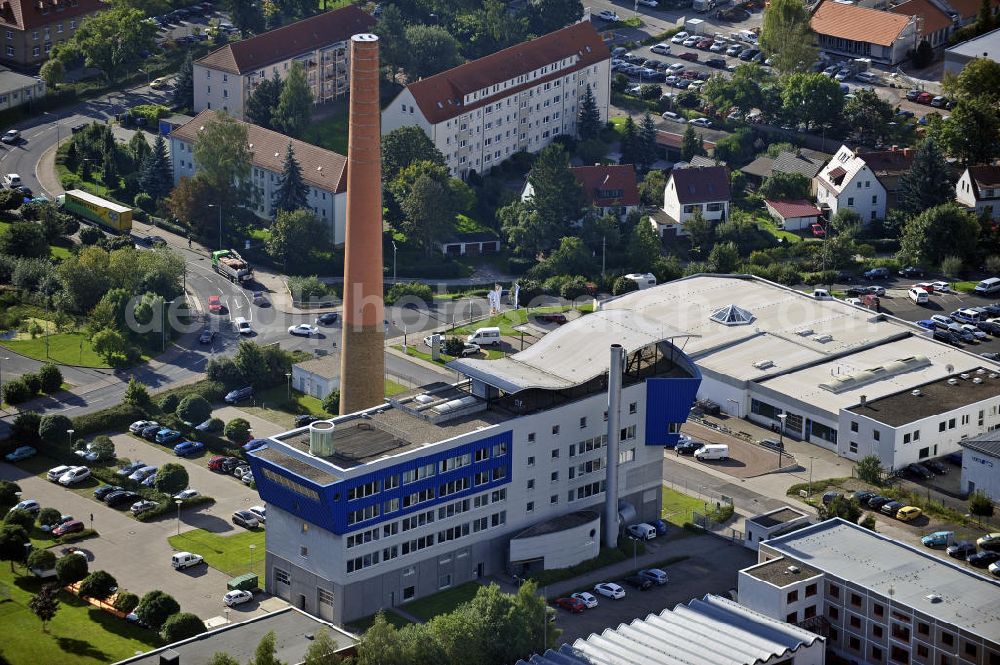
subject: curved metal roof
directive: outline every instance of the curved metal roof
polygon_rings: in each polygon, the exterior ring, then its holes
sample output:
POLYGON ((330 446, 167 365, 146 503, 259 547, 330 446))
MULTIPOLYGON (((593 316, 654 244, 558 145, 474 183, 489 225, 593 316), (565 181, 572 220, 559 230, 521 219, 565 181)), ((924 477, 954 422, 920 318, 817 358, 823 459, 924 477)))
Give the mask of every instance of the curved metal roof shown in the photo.
POLYGON ((529 348, 514 355, 497 360, 457 359, 447 364, 448 368, 510 393, 532 388, 558 390, 581 385, 608 371, 610 362, 609 348, 613 344, 621 344, 627 353, 669 339, 694 336, 668 324, 630 310, 601 310, 581 317, 549 333, 529 348))

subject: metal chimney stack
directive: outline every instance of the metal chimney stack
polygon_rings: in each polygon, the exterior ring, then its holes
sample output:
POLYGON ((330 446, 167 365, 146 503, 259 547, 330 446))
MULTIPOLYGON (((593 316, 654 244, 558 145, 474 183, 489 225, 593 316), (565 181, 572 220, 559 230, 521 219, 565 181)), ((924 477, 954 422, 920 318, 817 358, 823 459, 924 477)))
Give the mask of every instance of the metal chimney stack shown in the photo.
POLYGON ((610 348, 610 360, 608 380, 608 399, 606 477, 604 516, 604 547, 616 547, 619 533, 618 492, 618 473, 621 395, 624 360, 624 348, 619 344, 613 344, 610 348))
POLYGON ((358 34, 351 38, 349 134, 347 177, 346 229, 340 384, 340 413, 344 415, 382 404, 384 400, 384 326, 381 175, 378 36, 371 34, 358 34))

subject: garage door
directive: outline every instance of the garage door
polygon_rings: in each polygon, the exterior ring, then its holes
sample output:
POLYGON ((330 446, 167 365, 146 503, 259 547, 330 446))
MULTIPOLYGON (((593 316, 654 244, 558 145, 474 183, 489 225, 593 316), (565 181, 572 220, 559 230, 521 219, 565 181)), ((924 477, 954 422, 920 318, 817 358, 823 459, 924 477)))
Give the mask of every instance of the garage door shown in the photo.
POLYGON ((332 592, 321 588, 317 588, 318 596, 318 612, 321 619, 332 622, 333 620, 333 606, 334 598, 332 592))

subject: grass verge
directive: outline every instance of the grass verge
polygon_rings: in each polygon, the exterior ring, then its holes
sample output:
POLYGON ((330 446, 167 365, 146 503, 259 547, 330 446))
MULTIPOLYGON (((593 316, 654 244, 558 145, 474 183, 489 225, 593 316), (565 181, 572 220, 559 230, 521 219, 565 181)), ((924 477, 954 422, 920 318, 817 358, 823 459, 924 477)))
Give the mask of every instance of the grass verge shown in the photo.
MULTIPOLYGON (((420 350, 413 346, 408 346, 405 351, 407 355, 440 365, 444 365, 449 362, 455 359, 453 356, 441 353, 438 360, 433 360, 431 354, 420 350)), ((485 354, 485 359, 494 360, 503 357, 503 352, 490 349, 482 349, 485 354)), ((477 359, 483 359, 482 354, 470 357, 477 359)), ((402 351, 403 347, 397 344, 396 349, 402 351)), ((395 393, 390 393, 387 388, 386 396, 390 396, 395 393)))
POLYGON ((46 352, 46 339, 44 335, 31 339, 0 341, 0 345, 18 354, 38 360, 54 362, 58 364, 97 368, 110 368, 93 349, 90 336, 83 332, 65 332, 48 335, 48 351, 46 352))
MULTIPOLYGON (((355 634, 360 635, 367 631, 373 624, 377 615, 372 615, 346 625, 346 629, 355 634)), ((407 619, 392 611, 385 611, 384 615, 388 623, 399 629, 412 624, 407 619)))
POLYGON ((343 155, 347 155, 348 139, 348 115, 346 105, 340 102, 332 114, 323 119, 311 122, 304 132, 301 139, 307 142, 328 149, 343 155))
POLYGON ((481 585, 475 582, 468 582, 463 584, 417 600, 407 603, 404 608, 408 613, 424 621, 428 621, 438 615, 453 611, 457 606, 474 598, 481 585))
POLYGON ((208 565, 230 576, 235 576, 251 572, 262 575, 264 571, 265 533, 263 529, 239 532, 232 535, 226 536, 198 529, 168 537, 169 544, 178 551, 188 551, 203 556, 208 565), (255 546, 253 553, 253 563, 251 568, 251 545, 255 546))
POLYGON ((662 518, 674 525, 681 527, 686 523, 692 522, 692 514, 696 511, 704 512, 705 504, 701 499, 688 495, 668 487, 663 487, 663 493, 662 518))

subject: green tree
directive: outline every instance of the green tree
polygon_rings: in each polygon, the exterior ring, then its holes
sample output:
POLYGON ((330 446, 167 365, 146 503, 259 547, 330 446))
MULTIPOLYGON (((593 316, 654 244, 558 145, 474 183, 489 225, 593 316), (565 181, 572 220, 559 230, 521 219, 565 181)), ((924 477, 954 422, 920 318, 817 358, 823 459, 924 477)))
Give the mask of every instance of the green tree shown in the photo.
POLYGON ((379 49, 380 61, 387 73, 389 80, 393 80, 399 69, 405 69, 409 55, 409 46, 406 41, 405 32, 408 22, 397 5, 389 3, 382 5, 382 10, 373 29, 374 33, 380 36, 379 49))
POLYGON ((105 461, 114 459, 115 455, 115 446, 111 438, 105 435, 99 435, 90 443, 90 450, 96 454, 98 461, 105 461))
POLYGON ((42 417, 39 426, 39 436, 42 442, 47 445, 52 447, 64 445, 68 445, 69 441, 69 437, 68 430, 73 427, 72 421, 64 415, 60 414, 50 414, 42 417))
POLYGON ((279 212, 271 226, 271 234, 265 245, 269 256, 285 265, 291 259, 301 259, 310 255, 313 250, 321 250, 328 245, 329 228, 309 210, 300 209, 289 212, 285 211, 279 212))
POLYGON ((140 163, 139 182, 139 188, 157 202, 167 197, 171 192, 173 180, 172 166, 167 151, 165 140, 161 134, 157 134, 153 147, 140 163))
POLYGON ((761 85, 767 78, 767 73, 758 65, 753 63, 738 64, 730 79, 724 76, 711 76, 701 89, 701 95, 715 110, 721 113, 726 113, 734 108, 744 114, 762 106, 762 92, 761 85))
POLYGON ((27 559, 27 565, 29 569, 43 571, 52 570, 56 562, 56 556, 51 550, 36 548, 32 549, 27 559))
MULTIPOLYGON (((208 663, 208 665, 240 665, 239 661, 231 656, 223 652, 216 652, 208 663)), ((392 8, 392 5, 388 6, 392 8)))
POLYGON ((877 455, 868 455, 857 461, 856 470, 858 478, 873 485, 881 485, 883 481, 883 475, 884 471, 880 459, 877 455))
POLYGON ((74 553, 70 553, 60 558, 56 561, 55 568, 59 584, 64 586, 70 584, 83 580, 88 574, 88 562, 86 557, 74 553))
POLYGON ((968 62, 957 76, 945 76, 945 88, 949 95, 959 100, 983 100, 990 104, 995 105, 1000 102, 1000 63, 988 58, 975 58, 968 62))
POLYGON ((405 28, 405 41, 410 46, 405 68, 410 80, 425 78, 454 67, 461 63, 459 44, 445 28, 440 26, 416 24, 405 28))
POLYGON ((197 615, 186 612, 179 612, 169 617, 165 622, 161 630, 161 636, 165 643, 172 643, 194 637, 207 631, 204 622, 197 615))
POLYGON ((134 165, 139 165, 150 154, 151 150, 143 132, 137 131, 132 136, 127 145, 126 149, 129 157, 134 165))
POLYGON ((871 143, 887 135, 894 116, 892 106, 872 90, 864 89, 855 89, 853 93, 853 98, 844 103, 843 114, 844 125, 854 130, 862 142, 871 143))
POLYGON ((173 597, 159 590, 155 590, 145 593, 135 611, 141 621, 158 632, 169 618, 180 611, 180 606, 173 597))
POLYGON ((456 214, 469 210, 474 197, 470 189, 461 181, 451 177, 447 167, 426 162, 415 162, 401 171, 389 186, 389 190, 398 204, 403 217, 400 226, 407 236, 423 247, 426 255, 430 257, 434 249, 434 242, 441 239, 454 229, 456 214))
POLYGON ((684 232, 689 238, 692 249, 701 251, 707 249, 713 244, 714 230, 712 223, 704 218, 703 214, 697 210, 692 217, 684 222, 684 232))
POLYGON ((340 391, 334 388, 323 400, 322 405, 323 409, 327 414, 334 415, 339 415, 340 395, 340 391))
POLYGON ((15 379, 6 382, 3 386, 2 393, 3 401, 11 405, 20 404, 29 400, 33 396, 30 389, 24 381, 20 379, 15 379))
POLYGON ((843 109, 844 95, 837 81, 822 74, 798 72, 788 75, 782 93, 782 101, 783 109, 787 116, 804 125, 809 129, 823 126, 828 127, 839 121, 843 109))
POLYGON ((0 231, 0 254, 18 257, 33 257, 37 258, 48 257, 49 253, 49 244, 40 225, 30 222, 15 222, 0 231))
POLYGON ((188 50, 179 70, 172 95, 172 99, 174 106, 184 109, 193 109, 194 105, 194 92, 193 65, 192 52, 188 50))
POLYGON ((666 177, 662 171, 658 170, 653 170, 646 174, 639 186, 640 202, 646 206, 663 206, 666 183, 666 177))
POLYGON ((656 140, 657 130, 651 115, 649 111, 646 111, 639 126, 638 137, 638 166, 643 172, 647 171, 656 160, 657 147, 656 140))
POLYGON ((145 384, 137 381, 134 376, 130 378, 122 399, 123 403, 130 404, 143 408, 148 408, 151 403, 151 399, 145 384))
POLYGON ((61 387, 63 380, 60 370, 53 363, 46 363, 40 369, 38 374, 42 382, 41 390, 47 393, 52 393, 58 391, 61 387))
POLYGON ((39 74, 49 88, 54 89, 65 80, 65 68, 61 60, 54 58, 50 58, 40 67, 39 74))
POLYGON ((108 599, 117 588, 118 584, 114 577, 105 571, 99 570, 88 575, 83 580, 79 588, 79 596, 86 597, 102 600, 108 599))
POLYGON ((689 124, 682 135, 681 148, 682 161, 689 161, 695 156, 701 155, 702 156, 706 155, 706 151, 704 147, 702 139, 695 131, 693 126, 689 124))
POLYGON ((37 520, 39 525, 44 526, 51 527, 59 523, 62 514, 58 509, 47 507, 40 510, 37 520))
POLYGON ((904 173, 899 180, 899 192, 897 200, 897 208, 906 214, 916 215, 923 211, 951 201, 954 197, 955 192, 949 176, 949 169, 944 157, 933 137, 929 137, 919 145, 915 153, 910 170, 904 173))
POLYGON ((256 648, 252 665, 287 665, 276 657, 276 636, 274 631, 270 631, 262 637, 256 648))
MULTIPOLYGON (((18 494, 22 491, 19 485, 14 482, 6 480, 0 480, 0 508, 8 508, 14 505, 18 502, 18 494)), ((36 427, 35 437, 37 440, 37 425, 36 427)))
POLYGON ((942 258, 940 266, 940 272, 946 276, 957 278, 962 272, 964 263, 961 257, 950 255, 942 258))
POLYGON ((968 502, 970 513, 979 517, 991 517, 994 513, 994 506, 989 496, 980 490, 977 490, 970 495, 968 502))
POLYGON ((3 517, 3 525, 18 526, 30 533, 35 524, 35 518, 33 514, 23 509, 12 509, 3 517))
POLYGON ((228 0, 225 4, 234 26, 240 30, 245 34, 256 34, 264 31, 265 23, 263 9, 264 4, 251 0, 228 0))
POLYGON ((58 586, 51 584, 45 584, 29 601, 28 606, 31 611, 41 620, 43 632, 47 632, 47 625, 55 616, 60 606, 58 598, 58 586))
POLYGON ((964 260, 972 257, 977 249, 980 226, 976 218, 953 203, 949 203, 928 209, 907 221, 904 225, 900 240, 900 259, 909 264, 922 265, 938 264, 945 256, 956 256, 964 260))
POLYGON ((200 173, 193 177, 182 177, 178 184, 163 202, 173 217, 192 229, 197 236, 211 239, 216 242, 221 242, 220 233, 220 209, 232 210, 235 200, 220 205, 217 190, 200 173))
POLYGON ((651 272, 662 254, 662 243, 651 223, 644 217, 632 230, 628 241, 627 250, 628 263, 636 272, 651 272))
POLYGON ((620 142, 621 163, 634 165, 638 164, 642 156, 641 140, 639 136, 639 128, 632 119, 631 116, 627 116, 622 126, 620 142))
MULTIPOLYGON (((384 183, 391 183, 404 169, 417 162, 428 162, 438 165, 445 166, 444 156, 433 143, 425 132, 419 126, 404 126, 381 136, 382 178, 384 183)), ((392 5, 388 5, 382 12, 388 11, 392 5)))
POLYGON ((579 219, 582 206, 582 186, 569 169, 569 158, 561 145, 552 144, 541 150, 528 175, 528 182, 532 188, 532 193, 528 200, 530 208, 543 219, 548 228, 539 229, 542 233, 542 237, 536 240, 540 250, 544 250, 554 247, 572 223, 579 219))
POLYGON ((758 192, 764 199, 790 200, 805 199, 809 197, 811 182, 805 175, 797 173, 773 172, 763 182, 758 192))
POLYGON ((982 0, 980 6, 977 16, 976 25, 976 32, 980 35, 990 31, 995 27, 994 8, 991 0, 982 0))
POLYGON ((309 188, 303 181, 300 165, 296 159, 292 145, 289 141, 278 185, 273 197, 272 206, 275 213, 282 211, 288 212, 307 207, 307 197, 309 188))
POLYGON ((252 157, 249 144, 247 127, 224 112, 216 112, 215 117, 208 121, 200 132, 193 151, 193 158, 198 174, 196 180, 202 179, 216 191, 217 203, 220 198, 225 207, 234 207, 237 203, 244 204, 250 199, 249 193, 252 157))
POLYGON ((802 0, 773 0, 765 12, 760 37, 761 48, 771 58, 774 69, 783 75, 805 70, 817 60, 817 50, 815 44, 815 37, 810 27, 810 11, 802 0))
POLYGON ((226 425, 224 431, 226 438, 235 443, 242 444, 250 439, 250 425, 248 421, 242 418, 236 418, 229 421, 226 425))
POLYGON ((133 611, 138 605, 141 599, 135 594, 126 590, 119 590, 116 594, 113 604, 114 608, 119 611, 127 614, 133 611))
POLYGON ((113 288, 106 292, 89 314, 88 327, 94 331, 109 329, 114 330, 125 336, 128 332, 126 321, 126 311, 130 304, 131 295, 127 290, 120 288, 113 288))
POLYGON ((594 263, 592 252, 587 248, 579 237, 565 237, 560 240, 560 244, 546 259, 542 265, 553 275, 577 275, 593 273, 594 263))
POLYGON ((739 263, 740 258, 740 254, 736 244, 730 241, 718 243, 714 245, 708 257, 708 261, 711 271, 715 273, 731 273, 735 271, 739 263))
POLYGON ((305 70, 301 62, 294 61, 283 84, 278 103, 273 112, 272 120, 275 128, 291 136, 299 137, 308 125, 311 117, 313 98, 312 93, 306 78, 305 70))
POLYGON ((212 410, 211 404, 203 396, 196 394, 192 394, 187 396, 181 400, 176 410, 176 414, 182 421, 197 424, 204 422, 211 416, 212 410))
POLYGON ((827 520, 839 517, 849 522, 856 524, 861 516, 861 510, 857 502, 842 496, 837 496, 830 503, 819 506, 819 515, 821 520, 827 520))
POLYGON ((525 7, 524 11, 532 32, 539 35, 554 31, 580 20, 583 16, 584 10, 581 0, 531 0, 525 7))
POLYGON ((107 80, 115 82, 123 75, 133 70, 135 63, 141 61, 140 53, 145 50, 153 50, 155 44, 156 26, 146 21, 146 17, 142 11, 122 6, 118 6, 85 17, 72 38, 75 45, 84 56, 86 64, 100 69, 107 80))
POLYGON ((582 140, 586 140, 598 138, 602 129, 600 112, 597 106, 590 84, 588 83, 581 101, 577 125, 577 131, 578 137, 582 140))
POLYGON ((275 129, 274 120, 274 115, 279 103, 284 85, 276 70, 270 79, 265 78, 260 81, 247 98, 245 113, 247 121, 269 129, 275 129))
POLYGON ((336 653, 338 646, 337 642, 329 635, 328 631, 324 629, 320 629, 315 635, 313 642, 310 644, 305 654, 304 660, 302 665, 339 665, 343 660, 336 653))
POLYGON ((168 463, 161 466, 156 473, 155 477, 154 486, 158 491, 171 495, 175 494, 187 488, 189 484, 189 478, 187 470, 183 465, 174 463, 168 463))
POLYGON ((949 117, 931 126, 930 135, 937 139, 947 154, 960 160, 967 165, 989 162, 1000 153, 1000 112, 996 103, 992 103, 985 98, 973 98, 961 99, 952 110, 949 117))
POLYGON ((93 335, 92 342, 93 349, 102 359, 106 363, 113 366, 121 362, 120 359, 127 357, 130 347, 127 341, 121 333, 116 330, 106 328, 99 331, 93 335))

